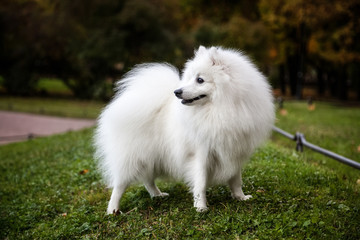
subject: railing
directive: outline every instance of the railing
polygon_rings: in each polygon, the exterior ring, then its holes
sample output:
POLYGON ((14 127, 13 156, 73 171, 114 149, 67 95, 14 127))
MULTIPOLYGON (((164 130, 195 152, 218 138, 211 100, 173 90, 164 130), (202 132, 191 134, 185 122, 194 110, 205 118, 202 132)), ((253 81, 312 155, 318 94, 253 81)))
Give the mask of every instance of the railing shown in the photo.
POLYGON ((313 144, 307 142, 303 134, 298 132, 294 135, 291 134, 275 126, 273 126, 273 131, 274 131, 294 141, 296 141, 296 150, 302 152, 304 146, 309 148, 312 150, 320 153, 336 160, 340 162, 360 170, 360 163, 342 156, 330 151, 313 144))

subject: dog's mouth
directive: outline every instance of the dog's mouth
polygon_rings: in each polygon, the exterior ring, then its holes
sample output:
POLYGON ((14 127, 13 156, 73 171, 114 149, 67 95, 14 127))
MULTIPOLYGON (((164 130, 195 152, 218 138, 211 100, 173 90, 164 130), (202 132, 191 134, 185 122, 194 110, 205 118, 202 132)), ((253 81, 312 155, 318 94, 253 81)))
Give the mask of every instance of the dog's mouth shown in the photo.
POLYGON ((186 105, 187 104, 193 103, 193 102, 201 99, 207 96, 205 95, 200 95, 196 97, 191 99, 183 99, 181 102, 181 103, 186 105))

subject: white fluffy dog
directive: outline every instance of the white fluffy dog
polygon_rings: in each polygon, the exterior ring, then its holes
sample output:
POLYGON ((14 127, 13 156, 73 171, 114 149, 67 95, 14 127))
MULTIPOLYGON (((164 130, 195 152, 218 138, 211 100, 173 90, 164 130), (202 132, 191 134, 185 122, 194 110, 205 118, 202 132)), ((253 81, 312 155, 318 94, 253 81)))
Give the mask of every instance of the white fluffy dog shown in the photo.
POLYGON ((206 191, 207 187, 218 184, 228 184, 234 198, 244 201, 252 197, 243 193, 241 171, 242 166, 254 151, 268 136, 274 121, 274 106, 270 87, 265 78, 245 56, 235 50, 211 47, 207 48, 201 46, 195 53, 195 57, 186 63, 181 79, 177 70, 169 64, 149 64, 139 65, 127 74, 120 82, 117 95, 101 114, 95 136, 96 155, 103 175, 108 184, 113 190, 107 210, 109 214, 119 211, 119 201, 127 187, 134 181, 143 182, 151 197, 169 195, 160 191, 153 181, 159 176, 169 176, 185 181, 190 188, 194 198, 194 207, 201 212, 207 210, 206 191))

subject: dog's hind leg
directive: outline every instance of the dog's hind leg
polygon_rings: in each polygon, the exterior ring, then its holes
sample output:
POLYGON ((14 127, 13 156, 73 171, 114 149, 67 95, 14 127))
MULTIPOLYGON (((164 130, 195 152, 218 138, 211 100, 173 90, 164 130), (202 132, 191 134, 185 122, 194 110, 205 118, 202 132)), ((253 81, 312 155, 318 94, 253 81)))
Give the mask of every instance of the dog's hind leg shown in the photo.
POLYGON ((232 193, 232 197, 238 200, 247 200, 253 197, 250 195, 246 195, 243 193, 242 186, 242 177, 241 170, 240 172, 231 178, 228 183, 232 193))
POLYGON ((164 197, 170 195, 167 193, 163 192, 162 193, 156 185, 153 179, 152 180, 148 180, 144 182, 145 187, 149 193, 151 197, 164 197))
POLYGON ((129 184, 123 183, 121 184, 119 184, 114 187, 112 193, 111 198, 109 202, 107 210, 107 214, 115 214, 120 213, 119 208, 119 204, 120 200, 128 185, 129 184))

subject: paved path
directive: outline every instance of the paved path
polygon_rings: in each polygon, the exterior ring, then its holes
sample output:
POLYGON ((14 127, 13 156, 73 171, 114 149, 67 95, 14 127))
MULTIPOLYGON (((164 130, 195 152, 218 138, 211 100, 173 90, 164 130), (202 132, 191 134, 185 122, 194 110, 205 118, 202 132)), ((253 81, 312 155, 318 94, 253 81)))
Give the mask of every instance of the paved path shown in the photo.
POLYGON ((0 111, 0 145, 5 144, 12 142, 23 141, 28 139, 34 136, 46 136, 71 131, 79 130, 85 128, 90 127, 95 125, 95 121, 96 120, 63 118, 57 117, 38 115, 23 113, 10 112, 4 111, 0 111))

